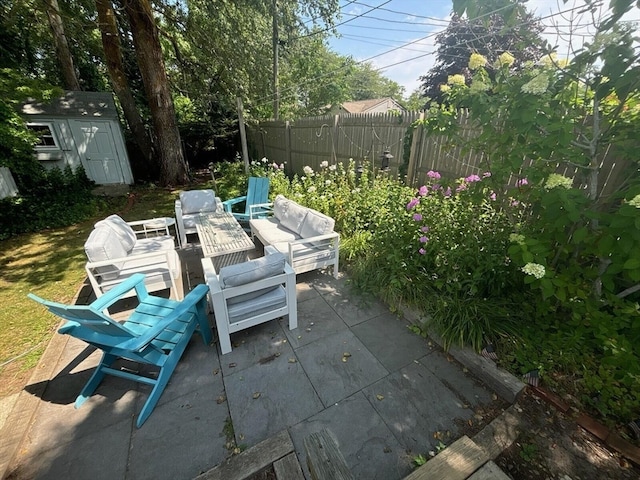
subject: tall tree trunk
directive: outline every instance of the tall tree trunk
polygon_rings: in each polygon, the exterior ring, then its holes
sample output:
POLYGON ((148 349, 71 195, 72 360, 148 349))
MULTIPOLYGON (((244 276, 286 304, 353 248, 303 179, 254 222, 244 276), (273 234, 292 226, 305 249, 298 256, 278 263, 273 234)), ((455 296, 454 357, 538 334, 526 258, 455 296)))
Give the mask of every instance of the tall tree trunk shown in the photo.
POLYGON ((136 105, 123 65, 121 48, 115 14, 110 0, 96 0, 99 24, 108 71, 112 82, 113 88, 121 103, 126 120, 132 132, 136 142, 144 158, 140 170, 147 171, 157 166, 154 161, 152 143, 136 105))
POLYGON ((148 100, 157 143, 157 150, 161 160, 160 183, 164 186, 180 184, 187 182, 187 168, 183 153, 173 104, 166 73, 157 29, 153 16, 149 0, 125 0, 125 10, 129 18, 135 49, 137 62, 140 70, 148 100))
POLYGON ((69 48, 65 34, 62 19, 60 15, 58 1, 56 0, 43 0, 48 18, 51 28, 55 47, 64 82, 65 89, 70 90, 80 90, 80 86, 76 75, 72 57, 69 48))

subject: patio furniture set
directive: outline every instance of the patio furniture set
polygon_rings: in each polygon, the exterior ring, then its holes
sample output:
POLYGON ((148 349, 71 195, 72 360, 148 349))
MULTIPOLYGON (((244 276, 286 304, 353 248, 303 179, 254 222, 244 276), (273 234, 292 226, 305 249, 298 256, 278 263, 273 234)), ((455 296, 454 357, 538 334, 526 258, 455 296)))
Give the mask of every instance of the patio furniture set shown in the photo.
POLYGON ((324 267, 332 267, 334 277, 338 274, 339 234, 333 231, 335 221, 331 218, 279 195, 271 203, 267 203, 269 185, 267 178, 251 178, 246 196, 222 202, 212 190, 183 191, 175 204, 175 218, 156 218, 131 222, 126 222, 116 214, 96 223, 85 244, 87 276, 97 299, 89 305, 63 305, 28 295, 67 321, 58 332, 71 335, 99 348, 103 353, 102 360, 76 400, 76 407, 82 405, 98 386, 106 374, 113 375, 152 385, 152 390, 136 421, 139 428, 148 418, 169 380, 193 333, 198 329, 207 345, 212 339, 206 305, 213 312, 222 354, 232 352, 230 334, 287 315, 290 329, 297 329, 296 274, 324 267), (189 248, 189 235, 197 234, 203 257, 201 261, 206 285, 198 285, 183 298, 177 283, 183 274, 177 249, 189 248), (124 322, 115 321, 108 312, 120 299, 137 296, 137 306, 124 322), (153 378, 113 366, 119 358, 159 367, 159 374, 153 378), (248 253, 255 248, 255 237, 264 245, 265 256, 248 261, 248 253), (170 289, 170 299, 148 293, 170 289), (241 202, 245 204, 245 212, 233 212, 241 202), (176 239, 171 235, 170 226, 175 229, 176 239))

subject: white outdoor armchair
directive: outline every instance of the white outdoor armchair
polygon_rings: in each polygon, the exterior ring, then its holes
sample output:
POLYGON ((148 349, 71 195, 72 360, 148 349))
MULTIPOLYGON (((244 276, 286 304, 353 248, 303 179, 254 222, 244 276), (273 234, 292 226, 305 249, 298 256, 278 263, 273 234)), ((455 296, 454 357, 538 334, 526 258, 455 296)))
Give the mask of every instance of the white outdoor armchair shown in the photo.
POLYGON ((224 208, 221 199, 215 196, 214 190, 209 189, 203 190, 193 190, 180 192, 179 198, 175 202, 175 213, 177 229, 180 240, 179 244, 184 248, 187 244, 187 234, 192 234, 197 232, 196 227, 196 218, 201 213, 223 212, 224 208))
POLYGON ((135 231, 132 227, 143 225, 145 220, 127 223, 117 215, 112 215, 96 223, 84 246, 88 261, 85 266, 89 281, 97 298, 101 297, 104 293, 137 273, 145 273, 145 285, 148 291, 152 292, 170 288, 173 299, 182 299, 182 291, 178 287, 178 281, 181 277, 181 267, 179 257, 175 250, 174 237, 165 235, 148 238, 138 238, 137 234, 145 234, 144 230, 135 231))
POLYGON ((214 314, 222 355, 232 351, 230 334, 240 331, 279 317, 288 316, 290 330, 297 328, 296 275, 281 253, 272 253, 260 258, 231 266, 223 267, 217 275, 210 257, 202 259, 205 280, 210 290, 210 303, 214 314))

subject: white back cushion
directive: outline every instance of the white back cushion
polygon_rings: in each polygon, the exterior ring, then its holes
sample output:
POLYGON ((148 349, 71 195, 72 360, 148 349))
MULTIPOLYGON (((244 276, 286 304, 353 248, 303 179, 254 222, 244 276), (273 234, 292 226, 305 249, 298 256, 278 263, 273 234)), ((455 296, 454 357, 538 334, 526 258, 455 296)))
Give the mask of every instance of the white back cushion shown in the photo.
POLYGON ((300 230, 300 236, 303 238, 310 238, 316 236, 332 233, 335 223, 334 219, 312 209, 309 209, 305 217, 300 230))
POLYGON ((134 231, 122 218, 115 214, 114 214, 96 223, 95 227, 105 226, 111 229, 118 237, 127 253, 131 251, 135 245, 137 236, 134 231))
POLYGON ((180 193, 180 199, 183 214, 191 214, 203 212, 216 212, 216 200, 214 191, 210 189, 205 190, 198 190, 184 191, 180 193))
POLYGON ((280 222, 282 226, 298 234, 300 234, 301 227, 308 210, 306 207, 301 206, 295 202, 286 198, 279 194, 274 201, 274 215, 280 222))

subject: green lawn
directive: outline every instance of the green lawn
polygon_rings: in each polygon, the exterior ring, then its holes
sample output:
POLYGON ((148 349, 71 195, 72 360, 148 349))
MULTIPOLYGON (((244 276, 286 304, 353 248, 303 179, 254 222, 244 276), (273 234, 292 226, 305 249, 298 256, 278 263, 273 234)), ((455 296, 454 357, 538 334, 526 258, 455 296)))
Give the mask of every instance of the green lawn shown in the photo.
POLYGON ((123 197, 114 198, 107 202, 108 207, 94 218, 69 227, 22 235, 0 242, 0 301, 2 305, 0 314, 0 397, 20 391, 29 377, 30 371, 37 363, 59 323, 59 319, 48 313, 38 304, 27 299, 27 294, 32 292, 44 298, 64 303, 71 302, 85 279, 84 265, 86 261, 83 246, 95 222, 113 213, 120 213, 125 220, 135 220, 160 216, 174 216, 173 210, 178 191, 149 187, 133 188, 129 198, 123 197))

